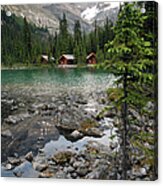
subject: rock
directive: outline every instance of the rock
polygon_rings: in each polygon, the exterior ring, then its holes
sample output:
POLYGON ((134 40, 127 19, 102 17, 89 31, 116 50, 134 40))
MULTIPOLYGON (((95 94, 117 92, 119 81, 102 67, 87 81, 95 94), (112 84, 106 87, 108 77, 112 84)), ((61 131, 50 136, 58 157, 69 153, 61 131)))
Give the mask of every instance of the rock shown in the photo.
POLYGON ((146 106, 145 109, 148 111, 154 112, 152 111, 155 109, 155 105, 151 102, 149 101, 146 106))
POLYGON ((71 178, 76 179, 78 175, 77 174, 76 172, 75 172, 70 175, 73 177, 71 178))
POLYGON ((20 159, 12 157, 8 157, 7 159, 9 160, 7 161, 13 165, 19 165, 21 163, 20 159))
POLYGON ((10 170, 14 167, 9 163, 7 164, 6 164, 5 168, 7 169, 5 170, 10 170))
POLYGON ((103 116, 103 117, 114 118, 116 116, 117 116, 116 110, 114 109, 110 109, 110 110, 104 113, 103 116))
POLYGON ((112 150, 118 147, 118 143, 110 141, 110 146, 111 150, 112 150))
POLYGON ((10 115, 9 117, 5 119, 5 122, 9 124, 17 124, 18 121, 20 121, 20 119, 14 116, 10 115))
POLYGON ((65 173, 70 173, 74 172, 75 169, 71 166, 67 166, 69 167, 64 167, 64 169, 63 169, 65 173))
POLYGON ((147 174, 147 172, 145 168, 140 168, 136 169, 138 168, 133 168, 132 170, 132 174, 136 176, 136 177, 140 177, 148 175, 147 174))
POLYGON ((38 177, 41 178, 50 178, 54 176, 54 174, 50 172, 41 172, 38 177))
POLYGON ((73 165, 75 163, 76 159, 72 156, 69 163, 71 164, 69 165, 73 165))
POLYGON ((83 134, 77 130, 75 130, 69 135, 76 140, 82 138, 83 136, 83 134))
POLYGON ((81 99, 80 99, 76 100, 77 105, 78 104, 83 104, 81 105, 85 104, 83 105, 87 104, 87 100, 81 99))
POLYGON ((66 173, 63 172, 65 171, 60 170, 56 173, 55 178, 64 179, 66 178, 66 173))
POLYGON ((72 179, 71 174, 69 172, 66 177, 68 179, 72 179))
POLYGON ((52 160, 48 161, 48 163, 51 167, 55 167, 56 165, 57 164, 53 161, 52 160))
POLYGON ((25 104, 23 103, 19 103, 18 106, 24 108, 25 106, 25 104))
POLYGON ((18 153, 15 152, 13 155, 16 159, 17 158, 19 157, 21 159, 18 154, 18 153))
POLYGON ((35 110, 45 108, 45 104, 44 103, 41 103, 37 104, 33 104, 31 107, 35 109, 35 110))
POLYGON ((32 162, 33 158, 33 154, 34 153, 30 152, 25 155, 25 159, 31 162, 32 162))
POLYGON ((88 179, 108 179, 109 166, 106 161, 106 164, 101 164, 91 172, 88 174, 87 174, 85 178, 88 179))
POLYGON ((79 176, 85 176, 88 172, 88 168, 84 167, 78 167, 76 171, 79 176))
POLYGON ((18 177, 31 177, 29 178, 34 177, 38 177, 38 172, 36 172, 33 168, 31 163, 27 161, 26 161, 20 165, 13 170, 14 175, 18 177))
POLYGON ((56 107, 57 106, 53 103, 49 103, 47 106, 48 109, 51 110, 55 109, 56 107))
POLYGON ((100 161, 99 159, 96 159, 93 164, 93 168, 95 168, 99 165, 100 161))
POLYGON ((52 160, 53 158, 53 162, 54 161, 59 164, 65 163, 70 161, 71 158, 74 154, 70 151, 62 151, 64 152, 59 152, 53 156, 52 160))
POLYGON ((34 162, 33 164, 33 168, 38 171, 41 172, 47 169, 48 168, 48 164, 46 163, 42 163, 34 162))
POLYGON ((13 137, 11 131, 8 129, 4 131, 2 131, 1 136, 4 137, 12 138, 13 137))
POLYGON ((146 169, 144 168, 140 168, 140 170, 139 170, 142 176, 143 174, 143 176, 147 175, 146 169))
POLYGON ((102 137, 103 135, 103 133, 97 128, 92 127, 94 128, 89 128, 87 129, 83 132, 85 135, 97 137, 102 137))
POLYGON ((20 122, 21 121, 22 121, 26 118, 27 118, 31 116, 27 113, 21 113, 23 114, 13 115, 7 116, 9 117, 5 119, 5 122, 9 124, 16 124, 20 122))
POLYGON ((11 109, 13 111, 18 110, 18 106, 12 106, 11 109))
POLYGON ((74 168, 83 167, 83 163, 79 161, 75 161, 73 164, 73 166, 74 168))
POLYGON ((136 120, 141 121, 141 117, 139 113, 135 110, 130 108, 129 111, 129 112, 136 120))

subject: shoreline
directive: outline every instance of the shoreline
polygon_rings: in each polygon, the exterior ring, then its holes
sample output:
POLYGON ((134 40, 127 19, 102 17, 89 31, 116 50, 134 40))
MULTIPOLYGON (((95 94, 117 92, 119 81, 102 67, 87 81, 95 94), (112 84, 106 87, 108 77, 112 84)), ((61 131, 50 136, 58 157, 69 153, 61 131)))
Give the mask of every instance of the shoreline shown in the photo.
POLYGON ((1 65, 1 70, 24 70, 29 69, 27 70, 34 69, 42 69, 49 68, 47 69, 54 68, 64 68, 62 69, 67 68, 67 69, 74 68, 95 68, 98 66, 93 64, 89 64, 87 65, 80 66, 78 65, 62 65, 48 66, 24 66, 16 67, 18 66, 14 67, 2 67, 1 65))

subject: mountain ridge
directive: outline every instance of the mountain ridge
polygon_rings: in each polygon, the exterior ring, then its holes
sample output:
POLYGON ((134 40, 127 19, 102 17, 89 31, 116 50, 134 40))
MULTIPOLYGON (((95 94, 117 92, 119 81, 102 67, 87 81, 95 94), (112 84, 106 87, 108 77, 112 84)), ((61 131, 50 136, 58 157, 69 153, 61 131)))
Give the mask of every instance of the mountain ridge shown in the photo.
POLYGON ((17 16, 26 17, 27 21, 39 27, 47 28, 50 34, 54 35, 59 32, 59 22, 65 12, 69 27, 68 28, 71 33, 73 33, 74 24, 76 20, 80 20, 82 30, 89 32, 93 30, 95 20, 96 20, 99 26, 103 25, 105 20, 107 18, 113 22, 113 23, 117 20, 117 16, 119 11, 119 6, 117 2, 98 2, 94 3, 67 3, 45 4, 34 4, 12 5, 2 5, 2 9, 6 11, 9 11, 17 16))

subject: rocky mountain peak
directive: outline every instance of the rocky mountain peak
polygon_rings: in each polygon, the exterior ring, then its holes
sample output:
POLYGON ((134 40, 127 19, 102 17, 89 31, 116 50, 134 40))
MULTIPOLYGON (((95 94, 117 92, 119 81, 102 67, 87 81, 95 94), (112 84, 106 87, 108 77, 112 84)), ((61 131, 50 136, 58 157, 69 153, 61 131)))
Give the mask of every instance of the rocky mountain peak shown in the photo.
POLYGON ((6 5, 2 6, 2 9, 9 11, 17 16, 26 17, 28 21, 34 24, 39 27, 47 28, 48 29, 50 34, 54 35, 59 29, 59 21, 62 17, 64 12, 66 14, 67 22, 68 20, 69 30, 71 32, 73 32, 74 24, 75 21, 78 20, 80 21, 82 29, 88 32, 92 30, 94 23, 95 19, 98 23, 98 25, 102 25, 107 17, 113 22, 115 22, 116 21, 119 8, 119 3, 117 2, 97 2, 95 3, 69 3, 47 4, 39 4, 41 5, 35 4, 13 5, 6 5))

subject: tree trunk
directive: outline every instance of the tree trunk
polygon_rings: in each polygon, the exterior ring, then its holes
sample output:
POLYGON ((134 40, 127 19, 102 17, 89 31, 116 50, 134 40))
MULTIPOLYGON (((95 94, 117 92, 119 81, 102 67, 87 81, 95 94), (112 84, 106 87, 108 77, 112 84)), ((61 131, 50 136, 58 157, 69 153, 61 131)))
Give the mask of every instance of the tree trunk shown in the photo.
POLYGON ((127 133, 128 117, 128 106, 126 101, 127 95, 128 97, 127 92, 127 68, 124 75, 123 88, 124 98, 125 100, 123 104, 122 105, 122 116, 123 124, 122 139, 122 145, 123 159, 122 166, 123 170, 122 179, 126 180, 127 178, 127 174, 128 162, 127 164, 128 159, 127 146, 127 133))

